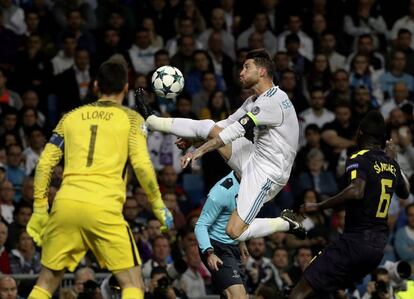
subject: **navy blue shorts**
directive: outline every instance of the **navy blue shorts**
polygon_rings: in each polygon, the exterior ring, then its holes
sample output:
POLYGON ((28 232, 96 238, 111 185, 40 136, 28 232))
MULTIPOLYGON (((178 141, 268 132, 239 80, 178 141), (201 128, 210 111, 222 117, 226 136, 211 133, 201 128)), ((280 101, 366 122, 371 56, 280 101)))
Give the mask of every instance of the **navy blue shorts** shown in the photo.
MULTIPOLYGON (((233 285, 241 284, 245 286, 246 278, 245 271, 240 258, 240 250, 238 245, 225 244, 211 239, 211 243, 214 249, 215 254, 223 261, 223 265, 219 267, 218 271, 209 270, 212 276, 212 284, 216 289, 218 293, 222 294, 224 290, 233 285)), ((202 254, 202 260, 204 264, 208 267, 207 262, 202 254)))
POLYGON ((363 278, 377 268, 382 259, 383 255, 384 243, 381 235, 381 240, 377 239, 377 242, 368 242, 362 238, 342 235, 330 244, 319 253, 305 270, 304 277, 308 282, 317 294, 323 294, 332 293, 340 289, 345 289, 360 281, 363 278))

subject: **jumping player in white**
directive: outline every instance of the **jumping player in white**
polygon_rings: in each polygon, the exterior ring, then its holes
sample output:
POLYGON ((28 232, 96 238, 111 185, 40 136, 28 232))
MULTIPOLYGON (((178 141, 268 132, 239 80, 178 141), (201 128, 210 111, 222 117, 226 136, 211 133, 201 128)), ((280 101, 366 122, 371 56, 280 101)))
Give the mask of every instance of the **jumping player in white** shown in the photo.
POLYGON ((292 211, 284 210, 279 218, 255 218, 263 204, 273 198, 285 185, 288 181, 298 146, 299 128, 297 116, 294 108, 286 93, 273 84, 273 70, 274 66, 271 58, 265 50, 252 50, 247 56, 240 74, 240 80, 243 88, 252 89, 255 95, 247 99, 239 109, 225 120, 215 123, 211 120, 196 120, 176 118, 164 118, 153 115, 140 97, 137 97, 137 109, 146 119, 146 123, 149 129, 170 133, 185 138, 200 138, 209 140, 192 153, 188 153, 182 163, 184 168, 192 161, 199 159, 206 153, 217 149, 232 168, 242 174, 236 209, 231 215, 226 232, 233 239, 241 241, 257 237, 265 236, 277 231, 285 231, 294 234, 300 238, 305 238, 306 232, 292 211), (253 143, 242 136, 254 129, 254 141, 253 143))

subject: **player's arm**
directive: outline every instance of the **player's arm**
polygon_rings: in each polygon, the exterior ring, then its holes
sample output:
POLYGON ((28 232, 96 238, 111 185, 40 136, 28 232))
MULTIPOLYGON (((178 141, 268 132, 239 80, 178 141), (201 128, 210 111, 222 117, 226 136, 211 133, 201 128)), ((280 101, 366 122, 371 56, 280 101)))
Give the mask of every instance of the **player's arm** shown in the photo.
POLYGON ((48 211, 48 200, 49 186, 52 174, 55 167, 60 161, 63 155, 64 141, 63 125, 65 118, 64 116, 55 129, 49 141, 46 145, 40 157, 36 168, 34 182, 34 196, 33 213, 27 227, 27 232, 33 239, 37 245, 41 246, 43 233, 49 218, 48 211))
POLYGON ((323 131, 321 136, 324 141, 325 142, 332 147, 339 148, 347 148, 351 146, 355 145, 355 142, 351 140, 342 137, 338 135, 336 131, 332 129, 328 129, 324 131, 323 131))
POLYGON ((304 204, 301 208, 304 212, 308 212, 332 208, 336 208, 344 205, 352 201, 356 200, 360 200, 364 197, 366 182, 366 176, 367 170, 369 166, 365 158, 358 158, 352 159, 348 159, 346 165, 346 174, 349 178, 349 182, 348 186, 344 188, 341 192, 331 197, 326 200, 319 203, 311 204, 304 204))
POLYGON ((214 194, 209 194, 203 208, 200 216, 199 217, 194 230, 200 248, 203 254, 208 248, 213 248, 211 244, 210 239, 208 232, 209 227, 214 224, 218 216, 222 212, 222 207, 218 201, 214 194))
POLYGON ((172 215, 166 207, 162 199, 155 173, 148 151, 147 146, 146 135, 144 127, 144 121, 142 117, 135 113, 134 117, 130 117, 130 122, 131 126, 129 136, 129 141, 128 148, 130 161, 139 182, 146 194, 149 202, 151 205, 153 213, 161 223, 164 229, 169 229, 172 227, 173 223, 172 215))

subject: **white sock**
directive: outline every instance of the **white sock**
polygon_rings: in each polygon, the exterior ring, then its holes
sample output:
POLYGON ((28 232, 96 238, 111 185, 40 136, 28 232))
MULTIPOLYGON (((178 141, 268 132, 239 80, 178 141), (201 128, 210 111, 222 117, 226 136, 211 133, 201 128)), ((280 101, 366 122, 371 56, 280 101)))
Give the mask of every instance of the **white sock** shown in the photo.
POLYGON ((147 118, 146 123, 150 130, 160 131, 166 133, 170 133, 180 137, 187 138, 198 138, 207 139, 209 134, 211 130, 215 124, 215 122, 211 120, 196 120, 184 118, 169 118, 159 117, 152 115, 147 118))
POLYGON ((276 218, 258 218, 254 219, 252 223, 248 227, 237 239, 239 241, 245 241, 250 239, 262 237, 267 236, 275 232, 285 232, 289 230, 289 223, 280 217, 276 218))

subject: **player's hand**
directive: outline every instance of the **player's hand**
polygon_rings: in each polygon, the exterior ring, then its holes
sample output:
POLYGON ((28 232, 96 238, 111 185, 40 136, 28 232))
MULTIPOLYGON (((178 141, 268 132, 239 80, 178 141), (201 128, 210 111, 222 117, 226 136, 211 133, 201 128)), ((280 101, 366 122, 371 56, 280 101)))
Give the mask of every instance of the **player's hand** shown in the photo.
POLYGON ((239 243, 239 247, 241 254, 241 258, 242 262, 246 261, 247 260, 249 256, 249 252, 245 243, 246 242, 241 242, 239 243))
POLYGON ((223 264, 222 260, 213 253, 207 257, 207 263, 210 269, 216 271, 218 271, 220 266, 223 264))
POLYGON ((156 217, 160 222, 161 223, 161 227, 160 229, 163 233, 168 231, 172 229, 173 227, 173 217, 170 211, 165 207, 161 208, 160 208, 153 210, 153 212, 156 217))
POLYGON ((318 203, 305 203, 300 206, 300 211, 301 213, 305 213, 314 212, 319 210, 319 206, 318 203))
POLYGON ((175 143, 177 147, 181 150, 186 150, 192 146, 192 141, 189 139, 181 138, 177 138, 176 142, 175 143))
POLYGON ((48 207, 46 206, 44 207, 35 207, 32 215, 27 225, 27 232, 33 239, 35 243, 39 246, 43 245, 42 244, 43 235, 49 218, 48 207))
POLYGON ((193 153, 191 152, 189 152, 184 155, 184 156, 180 158, 181 164, 181 166, 183 169, 187 167, 190 163, 192 159, 193 155, 193 153))
POLYGON ((397 154, 395 145, 392 139, 390 139, 386 141, 385 152, 389 158, 394 159, 396 159, 397 154))

